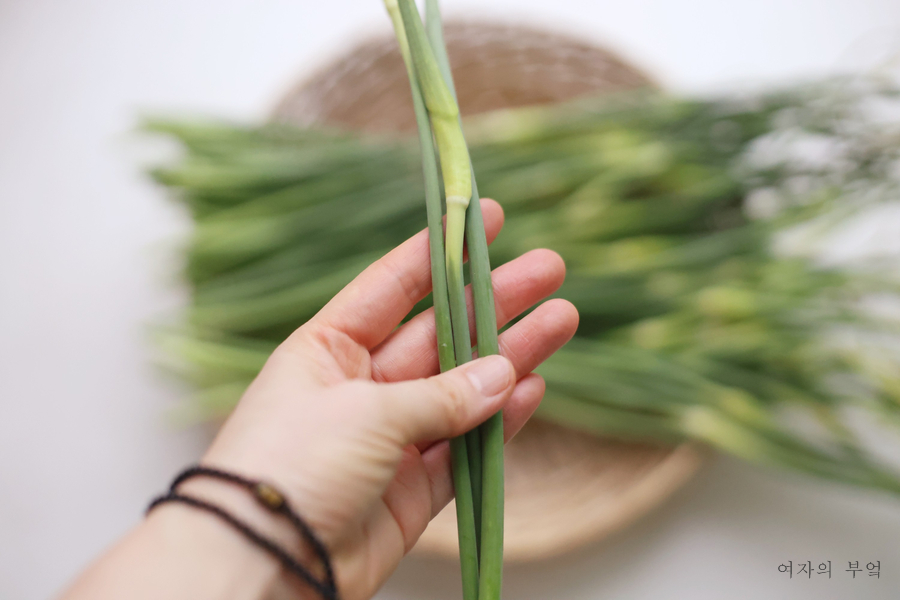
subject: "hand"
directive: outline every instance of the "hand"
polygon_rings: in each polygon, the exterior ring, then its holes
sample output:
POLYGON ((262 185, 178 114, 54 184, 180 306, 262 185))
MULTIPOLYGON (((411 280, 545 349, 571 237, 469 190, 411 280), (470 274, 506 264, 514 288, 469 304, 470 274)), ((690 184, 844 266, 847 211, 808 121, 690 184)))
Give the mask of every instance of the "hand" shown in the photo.
MULTIPOLYGON (((537 406, 544 393, 543 379, 530 372, 572 337, 578 324, 577 311, 568 301, 557 299, 545 303, 500 336, 502 358, 488 357, 439 376, 433 310, 426 311, 395 330, 414 305, 431 291, 427 231, 423 231, 368 268, 275 351, 208 452, 205 462, 276 481, 331 550, 344 599, 370 598, 417 540, 429 522, 452 498, 449 444, 446 439, 466 432, 503 408, 506 439, 513 437, 537 406)), ((562 285, 565 265, 556 253, 537 249, 493 271, 498 328, 562 285)), ((502 211, 495 201, 483 202, 487 240, 492 241, 502 226, 502 211)))
MULTIPOLYGON (((448 438, 465 433, 503 408, 506 440, 512 437, 534 411, 545 392, 542 378, 530 372, 572 337, 579 321, 575 308, 564 299, 549 300, 500 335, 501 357, 485 357, 438 376, 434 318, 431 309, 396 328, 413 307, 431 291, 427 231, 422 231, 367 269, 275 350, 205 455, 203 463, 268 481, 280 488, 330 550, 343 600, 369 599, 415 543, 431 519, 447 504, 453 495, 448 438)), ((560 257, 549 250, 534 250, 492 272, 499 328, 559 287, 566 271, 560 257)), ((503 214, 497 202, 482 202, 487 238, 491 242, 502 226, 503 214)), ((158 508, 159 513, 181 511, 180 518, 201 518, 182 506, 158 508)), ((225 494, 222 484, 204 482, 202 492, 207 495, 225 494)))

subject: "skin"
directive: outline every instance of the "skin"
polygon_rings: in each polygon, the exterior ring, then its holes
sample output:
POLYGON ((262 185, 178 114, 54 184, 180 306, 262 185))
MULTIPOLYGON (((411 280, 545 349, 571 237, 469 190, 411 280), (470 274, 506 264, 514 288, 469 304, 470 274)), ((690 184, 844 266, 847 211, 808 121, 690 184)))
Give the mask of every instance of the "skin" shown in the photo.
MULTIPOLYGON (((543 379, 530 372, 572 337, 579 321, 575 308, 563 299, 548 300, 500 335, 501 357, 486 357, 439 375, 432 312, 426 312, 397 327, 414 305, 431 291, 426 230, 420 232, 367 269, 276 349, 200 462, 275 484, 331 551, 341 597, 346 600, 370 599, 453 495, 448 438, 462 434, 503 408, 506 440, 512 437, 536 409, 544 393, 543 379)), ((270 557, 214 516, 183 505, 169 504, 157 508, 109 552, 85 571, 62 597, 66 600, 92 599, 247 600, 263 598, 315 598, 315 594, 270 557)), ((499 327, 558 289, 566 273, 562 258, 548 250, 534 250, 492 272, 499 327)), ((198 479, 185 483, 179 491, 216 503, 297 554, 305 565, 314 563, 290 527, 260 508, 245 491, 218 481, 198 479)), ((497 202, 481 201, 489 242, 499 233, 504 216, 497 202)))

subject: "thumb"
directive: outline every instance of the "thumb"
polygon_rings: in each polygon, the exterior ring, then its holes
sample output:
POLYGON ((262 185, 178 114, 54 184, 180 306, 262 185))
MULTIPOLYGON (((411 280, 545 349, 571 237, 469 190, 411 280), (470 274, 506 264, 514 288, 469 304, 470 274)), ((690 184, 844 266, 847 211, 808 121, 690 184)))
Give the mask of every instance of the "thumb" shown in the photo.
POLYGON ((423 441, 454 437, 472 429, 498 411, 510 396, 516 384, 515 371, 510 361, 498 354, 478 359, 434 377, 381 385, 376 386, 388 427, 399 436, 404 445, 423 441))

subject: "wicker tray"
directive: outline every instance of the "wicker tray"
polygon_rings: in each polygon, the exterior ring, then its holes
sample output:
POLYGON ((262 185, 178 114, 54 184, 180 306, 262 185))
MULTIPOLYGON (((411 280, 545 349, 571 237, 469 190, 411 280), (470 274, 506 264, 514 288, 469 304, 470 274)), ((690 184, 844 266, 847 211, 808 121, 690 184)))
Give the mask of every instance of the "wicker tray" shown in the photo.
MULTIPOLYGON (((523 561, 549 557, 599 539, 631 523, 670 496, 693 475, 702 462, 702 452, 692 443, 670 448, 602 439, 533 419, 506 448, 506 511, 505 556, 508 561, 523 561)), ((563 101, 580 95, 625 90, 653 84, 648 77, 605 49, 563 36, 519 27, 471 23, 449 23, 445 34, 463 115, 503 108, 563 101)), ((364 41, 289 91, 274 110, 274 119, 299 125, 332 124, 369 132, 413 131, 415 123, 405 70, 392 35, 364 41)), ((416 552, 457 557, 455 511, 451 504, 431 524, 416 546, 416 552)))

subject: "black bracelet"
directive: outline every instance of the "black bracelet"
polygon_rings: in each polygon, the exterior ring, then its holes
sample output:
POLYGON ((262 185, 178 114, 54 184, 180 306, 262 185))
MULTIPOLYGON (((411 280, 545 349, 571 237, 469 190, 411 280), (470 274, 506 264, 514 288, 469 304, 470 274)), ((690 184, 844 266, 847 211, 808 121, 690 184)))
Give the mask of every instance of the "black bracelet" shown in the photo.
POLYGON ((274 487, 264 482, 253 480, 221 470, 198 465, 185 469, 172 482, 167 493, 154 499, 148 507, 147 513, 162 503, 176 502, 188 505, 216 515, 239 531, 254 544, 273 555, 287 569, 313 588, 326 600, 339 600, 336 583, 330 556, 324 545, 305 522, 290 506, 285 496, 274 487), (324 581, 318 579, 286 551, 272 540, 258 533, 248 525, 217 506, 195 497, 178 493, 177 488, 183 481, 200 476, 210 477, 238 485, 247 489, 262 506, 274 514, 285 516, 291 523, 303 539, 310 545, 323 566, 325 573, 324 581))

